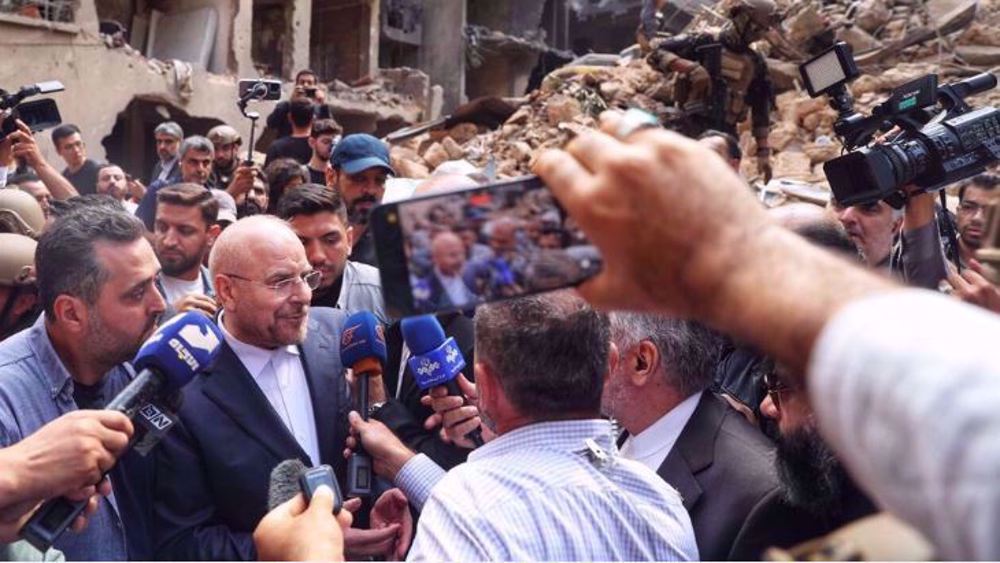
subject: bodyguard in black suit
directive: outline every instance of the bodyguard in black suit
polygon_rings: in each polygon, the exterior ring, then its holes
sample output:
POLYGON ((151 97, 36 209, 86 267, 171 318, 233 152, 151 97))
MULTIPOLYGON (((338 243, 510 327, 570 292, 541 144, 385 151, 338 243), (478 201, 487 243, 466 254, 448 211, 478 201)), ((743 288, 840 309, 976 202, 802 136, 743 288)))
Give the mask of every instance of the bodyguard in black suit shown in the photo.
POLYGON ((774 461, 774 446, 762 433, 720 398, 706 390, 712 382, 721 342, 720 336, 694 322, 630 313, 612 313, 612 336, 621 356, 606 384, 603 399, 605 413, 616 418, 627 431, 620 444, 623 456, 645 463, 678 491, 690 516, 702 560, 757 560, 769 546, 786 547, 811 538, 797 523, 804 515, 784 503, 774 461))
POLYGON ((311 270, 302 245, 287 224, 271 216, 256 216, 234 223, 217 239, 209 262, 221 311, 219 322, 227 340, 215 365, 183 389, 183 404, 179 411, 180 423, 158 447, 153 504, 153 527, 158 558, 180 560, 252 560, 256 558, 251 533, 267 511, 270 471, 283 460, 297 458, 307 465, 331 464, 343 483, 346 464, 342 455, 348 433, 347 414, 351 408, 350 394, 339 356, 340 336, 347 314, 336 309, 310 308, 311 288, 318 284, 318 273, 311 270))

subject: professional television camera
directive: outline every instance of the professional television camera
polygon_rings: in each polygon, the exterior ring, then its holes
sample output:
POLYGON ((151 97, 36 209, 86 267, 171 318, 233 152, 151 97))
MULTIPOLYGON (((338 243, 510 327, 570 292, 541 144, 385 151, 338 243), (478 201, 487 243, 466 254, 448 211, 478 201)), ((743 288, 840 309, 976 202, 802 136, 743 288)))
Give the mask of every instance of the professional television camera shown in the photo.
POLYGON ((811 97, 828 94, 831 106, 840 113, 833 129, 841 138, 847 153, 824 164, 824 170, 835 197, 843 205, 865 204, 883 200, 898 209, 904 205, 906 197, 902 187, 912 185, 923 191, 932 191, 980 173, 989 165, 1000 160, 1000 111, 993 107, 972 108, 964 101, 967 96, 990 90, 997 85, 997 77, 989 73, 982 73, 952 84, 938 86, 938 76, 929 74, 896 88, 887 100, 875 107, 868 117, 853 110, 854 101, 847 87, 859 74, 849 46, 841 42, 800 66, 800 73, 811 97), (888 133, 879 143, 871 144, 877 132, 888 133))
POLYGON ((21 87, 16 93, 10 93, 0 88, 0 112, 11 109, 11 115, 4 120, 0 135, 0 140, 4 139, 7 135, 17 130, 15 120, 20 119, 34 132, 61 124, 61 117, 54 99, 45 98, 24 102, 28 98, 36 95, 64 91, 64 85, 58 81, 48 81, 21 87))

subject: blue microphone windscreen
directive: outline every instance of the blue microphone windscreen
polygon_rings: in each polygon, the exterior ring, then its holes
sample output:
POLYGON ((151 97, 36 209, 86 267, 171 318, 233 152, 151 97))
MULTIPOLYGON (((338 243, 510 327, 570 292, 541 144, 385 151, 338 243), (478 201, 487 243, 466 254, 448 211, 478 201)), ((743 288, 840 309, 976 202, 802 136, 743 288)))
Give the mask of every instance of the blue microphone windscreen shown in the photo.
POLYGON ((198 373, 208 368, 217 356, 221 348, 223 337, 220 331, 213 321, 201 313, 191 311, 174 317, 159 327, 156 331, 140 348, 133 363, 136 370, 150 369, 158 371, 166 378, 167 388, 174 390, 184 386, 198 373))
POLYGON ((367 358, 376 358, 384 365, 387 358, 386 344, 383 326, 370 311, 360 311, 348 317, 341 335, 340 357, 342 364, 346 367, 354 366, 361 360, 367 358))
POLYGON ((403 338, 413 355, 421 355, 437 348, 445 341, 445 333, 440 323, 434 315, 423 315, 405 318, 401 321, 401 329, 403 338))

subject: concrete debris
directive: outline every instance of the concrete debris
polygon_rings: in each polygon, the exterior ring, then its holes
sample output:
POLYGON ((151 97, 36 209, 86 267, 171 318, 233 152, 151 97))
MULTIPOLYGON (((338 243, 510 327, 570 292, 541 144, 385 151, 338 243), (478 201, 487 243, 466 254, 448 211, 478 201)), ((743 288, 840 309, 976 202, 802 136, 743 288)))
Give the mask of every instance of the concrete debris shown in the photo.
MULTIPOLYGON (((803 185, 826 186, 822 163, 840 155, 843 149, 833 130, 837 115, 825 98, 811 99, 802 88, 798 65, 837 39, 852 44, 863 75, 850 86, 858 111, 867 115, 892 89, 929 73, 938 74, 942 85, 985 71, 996 71, 1000 61, 1000 0, 778 0, 786 14, 781 32, 759 46, 766 55, 776 95, 769 144, 773 152, 772 166, 775 178, 803 185)), ((393 148, 393 162, 398 170, 412 170, 422 175, 449 159, 463 158, 483 170, 490 166, 500 178, 528 174, 532 160, 542 149, 561 146, 580 132, 595 126, 597 117, 604 109, 638 107, 660 116, 668 125, 677 114, 672 102, 673 81, 648 66, 643 59, 622 59, 615 65, 580 65, 563 67, 549 74, 524 103, 496 128, 468 123, 426 133, 403 144, 410 149, 393 148)), ((721 4, 714 10, 703 10, 686 31, 696 32, 721 23, 712 15, 726 12, 721 4)), ((740 126, 740 142, 745 155, 756 155, 756 146, 746 122, 740 126)), ((971 105, 1000 105, 1000 88, 970 98, 971 105)), ((759 177, 755 158, 745 158, 741 172, 752 181, 759 177)))

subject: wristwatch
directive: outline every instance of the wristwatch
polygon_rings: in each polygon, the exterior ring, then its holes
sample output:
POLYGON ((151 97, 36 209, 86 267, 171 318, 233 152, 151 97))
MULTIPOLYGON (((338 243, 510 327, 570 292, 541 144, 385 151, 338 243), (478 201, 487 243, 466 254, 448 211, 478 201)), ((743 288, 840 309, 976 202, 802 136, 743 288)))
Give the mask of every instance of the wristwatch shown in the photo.
POLYGON ((378 420, 378 415, 387 402, 383 401, 381 402, 377 402, 370 405, 368 411, 368 418, 378 420))

